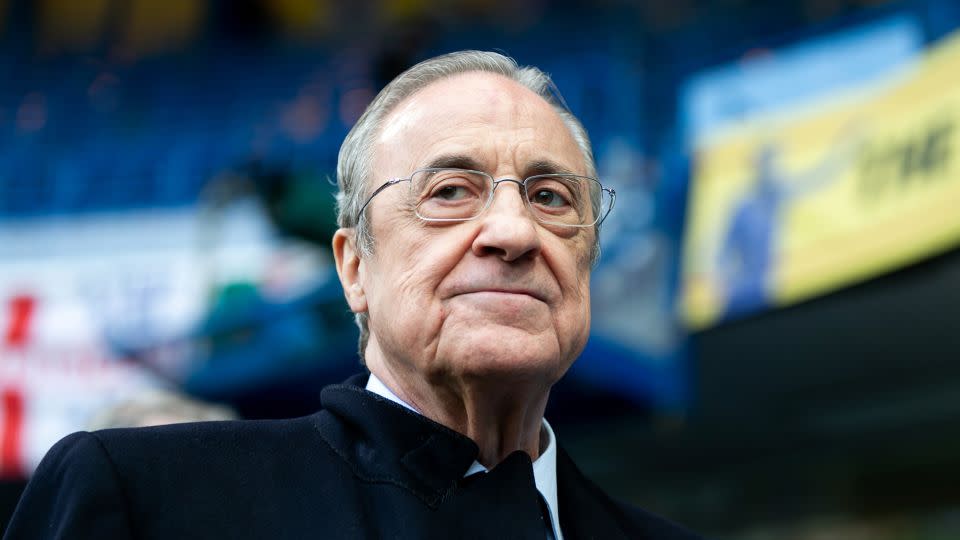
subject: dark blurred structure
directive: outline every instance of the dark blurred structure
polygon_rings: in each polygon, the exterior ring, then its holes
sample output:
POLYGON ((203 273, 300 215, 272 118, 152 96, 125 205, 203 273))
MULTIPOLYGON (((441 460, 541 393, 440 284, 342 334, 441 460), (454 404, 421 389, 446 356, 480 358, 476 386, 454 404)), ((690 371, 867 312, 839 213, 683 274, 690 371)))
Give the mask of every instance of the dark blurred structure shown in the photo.
MULTIPOLYGON (((952 427, 960 417, 958 326, 949 310, 957 301, 960 261, 955 246, 918 264, 784 308, 761 310, 690 334, 677 314, 688 195, 698 164, 684 140, 680 92, 691 76, 714 67, 762 59, 785 47, 899 15, 915 20, 925 47, 960 28, 960 5, 951 0, 710 0, 576 2, 243 0, 0 1, 0 145, 0 329, 5 331, 0 361, 18 369, 83 349, 93 365, 144 369, 152 385, 174 384, 201 398, 233 405, 250 418, 302 414, 316 405, 316 389, 356 369, 354 328, 329 267, 326 242, 333 227, 333 179, 337 150, 344 135, 381 86, 412 63, 437 53, 464 48, 498 49, 552 73, 569 106, 591 131, 601 175, 618 190, 618 207, 604 227, 604 258, 594 276, 594 334, 582 358, 554 393, 549 417, 586 471, 615 492, 718 538, 942 539, 959 537, 960 436, 952 427)), ((5 378, 3 445, 29 440, 11 461, 0 454, 0 472, 15 479, 65 430, 80 429, 94 406, 54 400, 30 379, 5 378), (20 391, 57 422, 16 416, 20 391)), ((79 378, 57 397, 90 394, 88 379, 79 378)))

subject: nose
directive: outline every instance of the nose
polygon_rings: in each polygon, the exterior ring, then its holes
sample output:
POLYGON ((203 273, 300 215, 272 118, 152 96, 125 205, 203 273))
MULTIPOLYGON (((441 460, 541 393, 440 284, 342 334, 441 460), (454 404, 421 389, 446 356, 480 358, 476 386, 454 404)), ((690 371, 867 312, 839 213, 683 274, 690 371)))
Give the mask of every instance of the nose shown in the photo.
POLYGON ((508 262, 534 257, 540 252, 541 246, 540 232, 534 218, 524 202, 523 190, 520 183, 514 180, 506 180, 495 184, 493 196, 490 206, 480 218, 481 228, 472 245, 473 253, 478 256, 496 256, 508 262))

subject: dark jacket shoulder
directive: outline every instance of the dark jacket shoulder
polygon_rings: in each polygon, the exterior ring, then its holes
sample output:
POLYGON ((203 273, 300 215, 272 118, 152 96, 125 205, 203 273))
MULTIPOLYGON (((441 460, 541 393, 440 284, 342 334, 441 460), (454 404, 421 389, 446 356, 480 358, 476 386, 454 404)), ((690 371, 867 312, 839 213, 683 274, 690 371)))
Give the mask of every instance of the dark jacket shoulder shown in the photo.
POLYGON ((291 420, 208 422, 75 433, 61 440, 48 452, 25 490, 5 538, 190 538, 217 531, 227 535, 245 521, 241 515, 263 523, 289 523, 288 515, 315 515, 300 499, 322 497, 326 486, 339 477, 330 447, 320 441, 314 416, 291 420))
MULTIPOLYGON (((8 539, 83 538, 306 538, 543 538, 544 528, 530 457, 517 451, 484 475, 463 476, 479 452, 472 440, 368 392, 356 381, 323 389, 323 410, 311 416, 289 420, 209 422, 72 434, 60 442, 45 457, 26 490, 6 535, 8 539)), ((566 540, 585 538, 690 540, 696 537, 662 519, 610 499, 578 470, 561 448, 557 466, 560 521, 566 540)))

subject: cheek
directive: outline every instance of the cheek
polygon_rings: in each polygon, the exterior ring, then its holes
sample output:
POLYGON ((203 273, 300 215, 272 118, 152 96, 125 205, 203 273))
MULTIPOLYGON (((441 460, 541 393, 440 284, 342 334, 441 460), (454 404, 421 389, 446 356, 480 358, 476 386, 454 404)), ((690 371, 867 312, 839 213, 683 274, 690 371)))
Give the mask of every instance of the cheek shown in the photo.
POLYGON ((548 258, 548 263, 560 286, 566 299, 580 303, 589 311, 591 264, 592 235, 584 234, 566 240, 556 245, 549 251, 556 255, 548 258))
POLYGON ((415 318, 418 325, 428 327, 439 323, 443 315, 437 293, 440 284, 463 257, 463 242, 458 243, 443 235, 444 231, 425 227, 404 226, 398 224, 394 231, 378 231, 374 254, 367 281, 372 292, 370 296, 370 309, 373 315, 378 314, 382 317, 397 317, 393 324, 405 326, 414 322, 402 318, 415 318))
POLYGON ((394 277, 390 286, 394 288, 393 295, 419 303, 427 301, 435 296, 441 282, 451 271, 462 257, 462 252, 449 243, 443 243, 421 229, 412 241, 395 249, 397 260, 393 262, 394 277))
POLYGON ((557 322, 558 336, 562 343, 561 348, 567 352, 565 356, 566 362, 571 363, 579 356, 589 339, 591 323, 591 317, 589 283, 588 273, 582 280, 571 294, 565 298, 565 309, 557 322))
POLYGON ((567 250, 562 251, 566 256, 560 257, 553 261, 554 274, 561 285, 563 299, 561 307, 555 315, 559 338, 568 340, 567 347, 579 351, 587 340, 591 322, 590 295, 591 259, 589 251, 590 245, 579 242, 573 242, 573 250, 568 243, 567 250))
POLYGON ((566 307, 567 325, 567 330, 573 335, 585 334, 589 333, 590 319, 590 275, 588 271, 586 272, 577 272, 576 276, 572 279, 573 284, 569 293, 565 298, 566 307))

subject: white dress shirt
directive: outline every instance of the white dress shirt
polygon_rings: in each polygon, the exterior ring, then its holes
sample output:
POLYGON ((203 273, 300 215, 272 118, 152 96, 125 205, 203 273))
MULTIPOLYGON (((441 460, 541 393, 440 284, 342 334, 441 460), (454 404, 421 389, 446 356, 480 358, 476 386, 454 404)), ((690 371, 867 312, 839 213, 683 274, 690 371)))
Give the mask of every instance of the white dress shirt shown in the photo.
MULTIPOLYGON (((563 540, 559 522, 557 491, 556 464, 556 444, 554 432, 547 421, 543 419, 542 424, 547 436, 546 448, 542 450, 541 454, 533 463, 533 471, 536 487, 547 503, 555 540, 563 540)), ((392 391, 375 375, 371 373, 365 389, 392 401, 418 414, 423 414, 401 399, 392 391)), ((486 472, 487 468, 475 460, 463 476, 467 476, 479 472, 486 472)))

